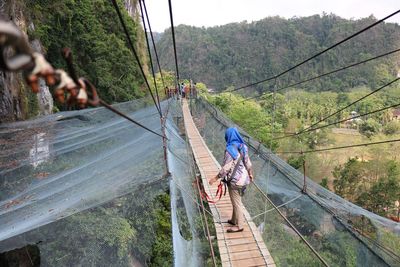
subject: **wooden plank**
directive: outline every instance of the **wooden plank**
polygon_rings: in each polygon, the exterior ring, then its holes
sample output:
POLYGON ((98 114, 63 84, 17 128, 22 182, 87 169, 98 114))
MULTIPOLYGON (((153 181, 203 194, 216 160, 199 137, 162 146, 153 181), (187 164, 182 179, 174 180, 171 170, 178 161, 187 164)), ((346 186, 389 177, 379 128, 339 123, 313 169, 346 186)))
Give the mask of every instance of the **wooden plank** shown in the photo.
POLYGON ((253 248, 252 250, 246 251, 237 252, 232 254, 231 259, 232 260, 237 260, 250 259, 260 257, 260 250, 259 252, 258 248, 253 248))
POLYGON ((231 245, 229 248, 231 253, 240 252, 252 250, 255 247, 257 247, 257 244, 254 242, 255 243, 247 244, 231 245))
MULTIPOLYGON (((275 266, 273 260, 268 251, 256 226, 252 221, 248 212, 244 210, 245 219, 243 232, 231 233, 225 232, 231 225, 214 221, 218 246, 219 248, 222 266, 275 266)), ((183 99, 183 110, 184 124, 190 145, 192 149, 194 157, 199 169, 205 190, 209 194, 211 198, 215 199, 215 193, 217 189, 218 183, 216 183, 212 186, 208 185, 208 179, 212 178, 218 173, 220 166, 204 142, 195 125, 189 111, 187 101, 183 99)), ((230 199, 229 194, 225 194, 216 204, 210 204, 210 209, 215 219, 219 217, 219 221, 226 222, 231 217, 232 211, 232 205, 230 199)))
MULTIPOLYGON (((245 239, 249 241, 247 242, 251 242, 253 239, 254 241, 252 233, 248 231, 242 231, 244 232, 234 233, 226 233, 225 235, 225 239, 230 240, 239 238, 241 239, 245 239)), ((225 231, 224 232, 225 234, 225 231)))
POLYGON ((231 258, 231 263, 233 267, 242 267, 249 266, 247 267, 256 266, 266 266, 266 265, 265 261, 263 257, 258 257, 254 258, 255 257, 248 259, 236 260, 232 260, 231 258))

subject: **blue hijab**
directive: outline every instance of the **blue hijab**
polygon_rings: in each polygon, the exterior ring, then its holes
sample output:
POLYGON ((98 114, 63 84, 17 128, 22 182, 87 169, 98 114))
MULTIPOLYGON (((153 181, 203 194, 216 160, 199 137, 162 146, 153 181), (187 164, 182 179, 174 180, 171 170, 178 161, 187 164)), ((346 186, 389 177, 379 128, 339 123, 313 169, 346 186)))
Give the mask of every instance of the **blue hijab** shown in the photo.
POLYGON ((246 153, 246 151, 243 140, 237 129, 233 127, 230 127, 226 130, 225 135, 226 145, 226 149, 231 156, 235 159, 237 159, 238 155, 239 155, 238 150, 244 154, 246 153))

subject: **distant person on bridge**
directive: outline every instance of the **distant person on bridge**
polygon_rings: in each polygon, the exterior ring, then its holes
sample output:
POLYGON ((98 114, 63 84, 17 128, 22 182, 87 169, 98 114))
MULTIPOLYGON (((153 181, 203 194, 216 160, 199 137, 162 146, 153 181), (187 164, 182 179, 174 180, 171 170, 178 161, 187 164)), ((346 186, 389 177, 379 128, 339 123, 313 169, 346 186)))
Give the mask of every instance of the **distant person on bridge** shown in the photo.
POLYGON ((168 98, 170 97, 169 90, 167 86, 164 88, 165 97, 168 98))
POLYGON ((184 91, 185 86, 184 83, 181 83, 180 88, 180 92, 182 99, 185 98, 185 89, 184 91))
POLYGON ((212 184, 220 178, 223 182, 227 183, 229 193, 233 208, 232 216, 228 223, 232 225, 232 227, 228 228, 227 232, 239 232, 243 231, 243 216, 241 196, 243 195, 246 187, 253 179, 252 165, 248 153, 248 149, 241 136, 236 128, 230 127, 225 132, 226 147, 224 159, 221 170, 214 178, 210 179, 209 183, 212 184))
POLYGON ((192 87, 191 92, 193 98, 197 98, 197 89, 196 85, 198 84, 194 83, 192 87))
POLYGON ((177 85, 174 90, 174 99, 177 99, 178 101, 179 97, 179 85, 177 85))
POLYGON ((190 94, 189 96, 190 92, 190 87, 188 84, 184 86, 185 97, 188 99, 190 98, 190 94))

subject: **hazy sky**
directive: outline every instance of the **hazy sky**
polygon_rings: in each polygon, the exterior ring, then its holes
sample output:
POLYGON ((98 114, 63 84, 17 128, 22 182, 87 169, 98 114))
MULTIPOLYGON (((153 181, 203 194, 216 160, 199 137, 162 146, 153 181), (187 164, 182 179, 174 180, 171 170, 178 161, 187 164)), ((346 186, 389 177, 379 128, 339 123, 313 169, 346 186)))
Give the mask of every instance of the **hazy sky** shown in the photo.
MULTIPOLYGON (((278 15, 286 18, 307 16, 317 14, 323 14, 321 12, 332 13, 348 19, 352 18, 357 19, 361 17, 366 17, 373 14, 378 20, 400 9, 400 0, 324 0, 235 0, 172 0, 175 26, 182 24, 197 26, 210 26, 221 25, 233 22, 240 22, 246 20, 249 22, 259 20, 266 17, 278 15)), ((170 26, 168 6, 168 0, 147 0, 146 2, 153 31, 161 32, 170 26)), ((387 21, 400 23, 400 14, 398 14, 387 21)))

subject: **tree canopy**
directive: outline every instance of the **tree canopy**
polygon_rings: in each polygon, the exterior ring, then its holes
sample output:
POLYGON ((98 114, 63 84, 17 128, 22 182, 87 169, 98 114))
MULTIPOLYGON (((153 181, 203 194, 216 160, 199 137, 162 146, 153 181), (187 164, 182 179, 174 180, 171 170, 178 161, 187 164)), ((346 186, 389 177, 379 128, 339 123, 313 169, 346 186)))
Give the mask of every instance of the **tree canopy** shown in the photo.
MULTIPOLYGON (((78 75, 86 77, 94 83, 103 99, 108 102, 119 102, 131 100, 145 95, 143 80, 137 64, 132 55, 119 22, 116 18, 116 13, 110 1, 89 0, 77 1, 71 0, 63 1, 59 0, 53 1, 41 0, 39 1, 30 1, 26 3, 30 11, 34 24, 34 29, 28 32, 31 38, 36 38, 41 41, 46 51, 49 60, 55 67, 65 69, 66 65, 61 55, 62 48, 69 47, 72 51, 78 75)), ((144 33, 136 17, 131 18, 119 0, 122 13, 132 40, 135 44, 143 64, 147 67, 143 40, 144 33)))
MULTIPOLYGON (((221 90, 233 85, 237 87, 261 80, 281 72, 371 24, 377 21, 373 16, 357 20, 347 20, 332 14, 323 14, 300 18, 285 19, 280 17, 269 17, 259 21, 235 23, 208 28, 203 28, 181 25, 175 28, 180 75, 184 78, 191 78, 204 82, 211 88, 217 88, 221 90)), ((357 62, 398 48, 400 40, 400 26, 392 23, 386 23, 376 26, 334 49, 284 76, 279 86, 283 86, 357 62)), ((298 87, 311 91, 325 91, 332 90, 340 92, 352 87, 366 85, 371 88, 378 86, 392 78, 397 74, 399 63, 399 53, 391 55, 323 78, 311 83, 304 84, 298 87)), ((174 70, 173 51, 170 30, 166 30, 158 43, 158 49, 161 56, 162 68, 169 70, 174 70)), ((252 89, 260 91, 272 89, 273 83, 258 84, 252 89)))

